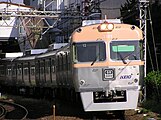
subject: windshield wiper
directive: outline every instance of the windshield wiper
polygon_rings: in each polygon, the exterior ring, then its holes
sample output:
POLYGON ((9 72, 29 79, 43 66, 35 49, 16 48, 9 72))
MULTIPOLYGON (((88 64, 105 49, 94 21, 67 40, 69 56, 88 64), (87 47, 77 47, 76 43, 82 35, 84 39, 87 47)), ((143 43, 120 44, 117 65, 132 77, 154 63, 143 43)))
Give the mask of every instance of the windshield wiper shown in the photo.
POLYGON ((94 64, 97 60, 98 56, 99 58, 99 53, 95 58, 91 64, 91 66, 94 65, 94 64))
POLYGON ((123 59, 123 57, 118 51, 117 53, 120 57, 123 63, 126 64, 128 63, 126 62, 124 57, 123 59))

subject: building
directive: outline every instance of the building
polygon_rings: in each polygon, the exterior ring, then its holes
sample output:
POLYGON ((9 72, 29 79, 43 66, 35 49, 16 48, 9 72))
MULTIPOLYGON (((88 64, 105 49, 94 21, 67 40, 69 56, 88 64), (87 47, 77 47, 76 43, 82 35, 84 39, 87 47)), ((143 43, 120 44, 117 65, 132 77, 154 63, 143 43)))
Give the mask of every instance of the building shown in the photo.
POLYGON ((24 26, 25 22, 23 19, 24 18, 18 15, 21 14, 24 12, 30 12, 33 8, 29 6, 23 5, 25 4, 20 4, 4 2, 0 2, 0 44, 2 49, 2 53, 3 51, 5 52, 9 50, 10 51, 11 49, 8 49, 9 46, 13 46, 12 47, 12 51, 14 51, 15 48, 17 51, 17 48, 22 49, 24 49, 23 48, 20 43, 22 43, 21 38, 26 38, 26 31, 24 26), (8 48, 5 44, 9 44, 8 48), (14 46, 11 45, 14 44, 14 46))

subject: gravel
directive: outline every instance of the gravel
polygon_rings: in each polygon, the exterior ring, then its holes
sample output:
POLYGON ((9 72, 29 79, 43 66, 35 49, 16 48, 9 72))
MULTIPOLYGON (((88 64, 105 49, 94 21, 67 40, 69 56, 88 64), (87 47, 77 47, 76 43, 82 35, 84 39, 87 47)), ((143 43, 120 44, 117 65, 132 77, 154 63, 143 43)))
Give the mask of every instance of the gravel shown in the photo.
MULTIPOLYGON (((89 113, 84 112, 82 107, 81 106, 71 102, 62 101, 58 100, 53 100, 37 99, 22 97, 22 96, 4 95, 8 97, 6 98, 11 100, 11 99, 15 102, 22 105, 27 108, 29 113, 27 117, 27 119, 31 119, 46 120, 82 120, 91 119, 95 118, 92 116, 96 115, 97 117, 98 118, 102 120, 116 120, 116 116, 110 113, 106 114, 108 113, 102 112, 98 114, 99 113, 95 113, 87 112, 89 113)), ((129 110, 125 111, 125 116, 126 120, 138 120, 151 119, 156 120, 158 119, 157 114, 152 112, 144 113, 138 113, 138 111, 132 110, 129 110)), ((142 109, 141 107, 140 109, 142 109)))

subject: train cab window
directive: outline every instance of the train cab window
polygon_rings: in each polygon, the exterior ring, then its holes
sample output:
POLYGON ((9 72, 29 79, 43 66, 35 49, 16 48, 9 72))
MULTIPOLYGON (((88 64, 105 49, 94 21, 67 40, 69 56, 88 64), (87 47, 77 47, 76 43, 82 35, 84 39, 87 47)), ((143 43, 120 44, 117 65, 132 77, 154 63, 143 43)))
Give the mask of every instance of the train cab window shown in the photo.
POLYGON ((141 42, 137 41, 112 41, 110 44, 110 58, 113 60, 123 60, 121 61, 128 60, 139 60, 141 59, 140 54, 141 56, 141 51, 142 47, 140 46, 142 46, 141 42))
POLYGON ((73 57, 74 55, 74 62, 87 62, 100 61, 104 61, 106 58, 106 52, 105 43, 103 42, 86 42, 82 43, 74 43, 73 46, 74 52, 73 57))

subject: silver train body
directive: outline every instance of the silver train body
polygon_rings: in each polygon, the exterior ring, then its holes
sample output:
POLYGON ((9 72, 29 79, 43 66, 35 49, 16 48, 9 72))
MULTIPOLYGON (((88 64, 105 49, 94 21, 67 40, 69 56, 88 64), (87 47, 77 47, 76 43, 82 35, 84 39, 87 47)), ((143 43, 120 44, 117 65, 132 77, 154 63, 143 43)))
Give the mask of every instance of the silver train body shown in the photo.
POLYGON ((0 70, 1 75, 0 80, 1 85, 11 86, 28 87, 33 88, 37 87, 42 88, 47 88, 69 91, 68 97, 73 97, 72 93, 80 93, 82 103, 85 111, 100 111, 121 110, 134 109, 137 107, 139 92, 143 79, 143 70, 144 62, 142 59, 142 31, 135 26, 124 24, 117 24, 104 22, 96 24, 84 26, 79 28, 75 30, 71 36, 69 44, 59 49, 55 50, 47 51, 46 53, 35 55, 29 56, 25 56, 12 59, 1 59, 0 70), (103 26, 105 23, 106 27, 103 26))

